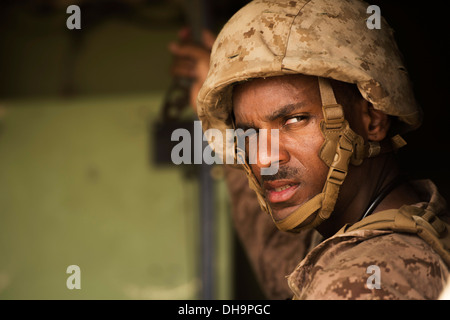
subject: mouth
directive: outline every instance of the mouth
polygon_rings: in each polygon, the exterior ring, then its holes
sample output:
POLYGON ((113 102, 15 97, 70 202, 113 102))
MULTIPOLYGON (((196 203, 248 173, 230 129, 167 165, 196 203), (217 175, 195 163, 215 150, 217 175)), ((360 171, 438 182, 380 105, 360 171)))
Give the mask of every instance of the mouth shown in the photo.
POLYGON ((289 200, 293 197, 300 185, 300 184, 295 182, 289 181, 284 181, 279 180, 275 181, 269 182, 264 183, 264 187, 266 191, 266 196, 268 201, 273 204, 285 202, 289 200))

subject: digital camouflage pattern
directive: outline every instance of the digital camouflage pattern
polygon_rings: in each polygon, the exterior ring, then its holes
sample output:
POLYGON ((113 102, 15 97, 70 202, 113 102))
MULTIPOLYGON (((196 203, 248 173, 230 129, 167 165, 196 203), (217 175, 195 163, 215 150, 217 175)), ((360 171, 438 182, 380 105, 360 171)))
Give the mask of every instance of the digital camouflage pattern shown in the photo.
MULTIPOLYGON (((449 273, 449 267, 426 241, 414 234, 396 232, 384 230, 358 230, 335 235, 327 239, 310 251, 297 267, 288 277, 289 286, 294 293, 294 299, 438 299, 445 286, 449 273), (380 271, 380 289, 369 288, 367 284, 372 272, 367 273, 368 266, 377 266, 380 271)), ((432 210, 444 220, 448 221, 449 217, 445 201, 438 193, 436 187, 429 181, 415 182, 416 190, 429 201, 413 205, 417 207, 432 210), (424 195, 424 190, 429 191, 428 195, 424 195)))
POLYGON ((294 299, 400 299, 404 300, 417 299, 437 299, 444 287, 449 273, 448 269, 438 254, 434 252, 426 242, 414 235, 375 230, 358 230, 327 239, 307 255, 298 267, 289 277, 289 284, 294 294, 294 299), (372 283, 371 276, 374 271, 368 272, 368 266, 378 266, 380 271, 380 288, 369 289, 367 282, 372 283))
POLYGON ((446 286, 441 294, 439 298, 441 300, 450 300, 450 278, 447 282, 446 286))
MULTIPOLYGON (((231 198, 233 222, 240 240, 244 246, 250 262, 265 295, 270 299, 395 299, 436 299, 443 286, 443 281, 448 275, 448 268, 437 253, 423 240, 415 235, 385 231, 360 230, 324 240, 315 230, 305 230, 298 233, 288 233, 277 230, 270 218, 260 208, 254 192, 249 188, 245 174, 240 170, 225 165, 227 182, 231 198), (369 265, 379 265, 381 278, 380 289, 367 289, 367 281, 371 275, 366 272, 369 265)), ((432 210, 448 223, 450 218, 445 200, 441 197, 435 185, 430 181, 414 182, 415 191, 420 193, 422 201, 414 207, 432 210)))
MULTIPOLYGON (((374 108, 397 117, 403 125, 394 129, 400 132, 417 128, 421 122, 421 111, 416 103, 409 78, 389 25, 382 18, 381 29, 368 29, 366 24, 368 3, 357 0, 257 0, 251 2, 232 17, 220 33, 212 49, 209 74, 199 93, 197 101, 198 113, 204 130, 219 129, 226 136, 225 129, 232 129, 232 92, 234 84, 253 78, 267 77, 298 73, 332 79, 356 84, 363 97, 372 104, 374 108)), ((324 241, 307 254, 303 246, 298 255, 299 265, 287 278, 295 299, 437 299, 448 276, 448 267, 427 242, 415 235, 382 230, 358 230, 334 236, 324 241), (371 275, 366 272, 369 265, 378 265, 381 273, 381 289, 367 289, 367 280, 371 275)), ((271 236, 263 242, 265 248, 260 248, 254 256, 255 263, 261 270, 263 285, 268 273, 264 271, 263 260, 274 269, 279 265, 275 250, 270 262, 264 253, 273 241, 280 238, 271 228, 271 236)), ((217 155, 235 150, 220 150, 224 146, 233 146, 228 141, 214 146, 214 141, 210 141, 217 155)), ((254 228, 238 227, 242 236, 248 239, 254 236, 254 228)), ((273 282, 272 287, 280 293, 285 292, 284 288, 273 282)), ((435 207, 430 200, 430 211, 435 207)))
MULTIPOLYGON (((390 115, 398 116, 408 130, 419 126, 421 122, 421 112, 415 100, 409 79, 391 29, 383 18, 380 29, 369 30, 366 25, 368 4, 358 0, 300 0, 294 1, 284 0, 257 0, 251 2, 239 11, 229 20, 220 33, 212 49, 209 74, 199 93, 197 103, 199 116, 204 130, 212 128, 219 129, 225 138, 225 129, 232 128, 231 114, 232 106, 232 84, 252 78, 266 77, 297 73, 323 77, 356 84, 364 98, 373 104, 374 108, 381 110, 390 115)), ((216 152, 223 152, 217 145, 216 152)))
MULTIPOLYGON (((226 135, 226 129, 233 129, 232 112, 232 85, 249 79, 294 74, 317 76, 324 84, 323 89, 330 88, 328 78, 356 84, 363 97, 377 109, 389 115, 398 117, 399 122, 392 122, 391 130, 397 134, 420 125, 421 113, 415 101, 410 82, 394 39, 392 30, 383 19, 381 29, 373 30, 367 27, 367 3, 357 0, 304 0, 294 1, 257 0, 250 3, 235 14, 222 29, 212 49, 209 73, 198 95, 197 111, 207 138, 215 151, 215 155, 223 160, 233 159, 235 152, 234 135, 226 135), (215 138, 215 130, 220 130, 227 141, 215 138)), ((341 108, 333 102, 333 111, 327 112, 332 106, 323 105, 324 121, 331 124, 323 127, 324 143, 319 155, 330 168, 323 190, 282 221, 274 221, 279 229, 286 231, 300 231, 299 225, 313 215, 315 219, 303 228, 315 227, 331 215, 348 168, 347 158, 356 159, 360 165, 370 144, 362 145, 362 137, 357 135, 348 127, 341 108), (339 114, 338 118, 328 119, 327 115, 334 117, 339 114)), ((251 188, 257 193, 261 207, 272 217, 271 208, 266 202, 257 181, 249 167, 244 164, 251 188)))

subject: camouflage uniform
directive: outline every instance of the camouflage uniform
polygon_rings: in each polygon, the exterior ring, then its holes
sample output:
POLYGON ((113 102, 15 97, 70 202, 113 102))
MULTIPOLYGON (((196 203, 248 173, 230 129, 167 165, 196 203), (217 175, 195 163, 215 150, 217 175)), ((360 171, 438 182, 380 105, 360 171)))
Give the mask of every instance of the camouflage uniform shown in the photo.
MULTIPOLYGON (((415 235, 375 230, 359 230, 333 236, 325 240, 313 229, 303 231, 299 233, 288 233, 279 231, 268 216, 259 207, 255 194, 248 186, 247 180, 242 171, 226 166, 226 177, 231 197, 233 221, 239 237, 245 248, 251 264, 263 291, 268 299, 437 299, 449 274, 449 270, 438 254, 434 252, 426 242, 415 235), (380 289, 368 289, 367 282, 371 274, 366 271, 371 264, 380 267, 381 284, 380 289)), ((446 204, 431 181, 416 182, 416 191, 420 189, 424 202, 415 205, 431 209, 437 213, 448 215, 446 204)))
POLYGON ((446 286, 441 294, 439 298, 441 300, 450 300, 450 277, 449 280, 447 282, 446 286))
POLYGON ((239 239, 242 244, 262 290, 268 299, 291 299, 293 294, 285 277, 294 270, 296 266, 306 254, 322 240, 320 235, 315 229, 305 230, 299 233, 289 233, 278 230, 270 218, 260 207, 254 191, 249 188, 247 178, 244 171, 225 165, 225 175, 231 199, 232 220, 239 239))
MULTIPOLYGON (((319 153, 320 158, 331 168, 323 192, 301 206, 282 223, 274 222, 280 230, 301 232, 296 236, 283 237, 264 223, 257 229, 256 224, 236 223, 241 238, 249 243, 249 253, 262 283, 269 286, 270 297, 285 298, 285 287, 278 284, 280 271, 286 272, 294 260, 303 262, 287 278, 295 299, 380 298, 414 299, 437 298, 444 285, 450 263, 449 247, 439 242, 444 230, 434 237, 435 230, 427 226, 442 218, 443 202, 428 182, 429 199, 425 199, 427 212, 442 216, 423 222, 422 216, 412 217, 414 209, 404 225, 396 225, 394 220, 391 226, 381 230, 358 230, 340 233, 324 241, 309 252, 309 247, 314 246, 317 233, 295 227, 315 213, 314 227, 331 214, 342 183, 350 165, 360 165, 365 158, 375 156, 381 147, 360 141, 345 121, 342 107, 326 97, 332 96, 327 78, 355 84, 363 97, 375 108, 399 119, 393 131, 400 133, 420 127, 422 113, 415 100, 410 81, 394 39, 392 30, 383 18, 380 30, 368 30, 366 23, 368 3, 356 0, 256 0, 247 5, 232 17, 220 33, 212 49, 209 74, 198 95, 198 114, 204 129, 220 129, 224 138, 228 129, 233 129, 232 106, 233 85, 249 79, 294 74, 303 74, 318 77, 324 112, 323 134, 326 140, 319 153), (381 275, 381 289, 367 289, 366 282, 371 275, 365 272, 370 265, 379 266, 381 275), (293 243, 289 249, 287 242, 290 238, 293 243), (269 276, 271 270, 278 276, 269 276), (337 169, 340 176, 333 176, 337 169)), ((271 210, 256 179, 248 165, 244 164, 250 186, 255 192, 261 208, 272 216, 271 210)), ((234 154, 236 145, 210 139, 210 143, 218 155, 234 154)), ((242 212, 234 215, 249 222, 252 216, 242 212)))
MULTIPOLYGON (((307 254, 294 271, 288 277, 289 286, 294 293, 294 299, 437 299, 444 287, 449 274, 449 269, 439 255, 423 240, 415 235, 383 230, 357 230, 344 233, 339 233, 325 240, 307 254), (380 274, 380 289, 368 287, 367 282, 372 273, 367 273, 368 266, 379 266, 380 274)), ((428 192, 427 200, 414 206, 440 211, 445 214, 445 202, 440 196, 431 181, 421 181, 414 184, 419 187, 422 194, 428 192)))

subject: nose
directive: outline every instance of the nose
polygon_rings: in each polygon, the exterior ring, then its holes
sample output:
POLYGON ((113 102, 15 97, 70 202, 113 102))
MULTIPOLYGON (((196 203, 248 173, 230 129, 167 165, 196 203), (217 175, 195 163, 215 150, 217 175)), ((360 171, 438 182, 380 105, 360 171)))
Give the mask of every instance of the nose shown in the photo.
POLYGON ((258 152, 256 164, 260 170, 262 175, 270 175, 274 174, 278 172, 279 165, 288 161, 289 159, 289 155, 287 151, 280 142, 279 135, 279 129, 274 129, 270 130, 270 136, 267 129, 260 129, 258 143, 258 152))

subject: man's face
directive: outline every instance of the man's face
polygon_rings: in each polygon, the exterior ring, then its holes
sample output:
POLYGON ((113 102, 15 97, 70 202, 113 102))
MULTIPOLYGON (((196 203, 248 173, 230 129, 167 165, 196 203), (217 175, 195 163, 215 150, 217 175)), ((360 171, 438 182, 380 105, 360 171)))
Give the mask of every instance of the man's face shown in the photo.
MULTIPOLYGON (((259 156, 256 164, 250 164, 252 170, 262 187, 266 200, 272 208, 274 219, 279 220, 288 216, 304 203, 322 191, 329 168, 319 157, 319 151, 324 141, 319 125, 323 117, 317 77, 297 75, 292 75, 258 79, 235 86, 233 96, 233 109, 237 127, 246 130, 253 127, 258 133, 258 129, 267 129, 269 138, 271 129, 279 129, 279 152, 277 157, 269 155, 267 159, 263 159, 259 156), (261 175, 261 168, 266 167, 278 160, 279 169, 275 175, 261 175)), ((269 141, 268 146, 274 141, 269 141)))

